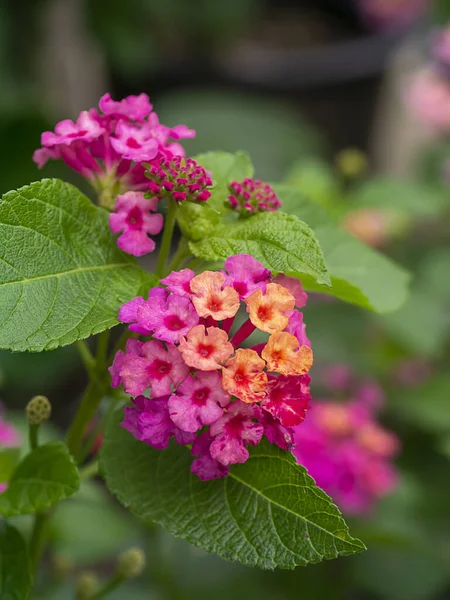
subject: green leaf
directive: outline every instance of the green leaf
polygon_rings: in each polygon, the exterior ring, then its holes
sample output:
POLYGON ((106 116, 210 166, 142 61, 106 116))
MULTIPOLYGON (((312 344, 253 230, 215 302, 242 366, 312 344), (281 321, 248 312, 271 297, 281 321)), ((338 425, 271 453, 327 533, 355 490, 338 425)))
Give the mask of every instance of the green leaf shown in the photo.
POLYGON ((120 305, 137 295, 142 285, 151 286, 153 278, 138 266, 136 260, 120 251, 109 228, 107 211, 95 206, 73 186, 58 180, 46 179, 5 194, 0 202, 0 292, 2 299, 0 307, 0 348, 18 351, 43 351, 69 344, 115 326, 120 305))
POLYGON ((4 483, 8 481, 16 466, 20 458, 21 448, 0 448, 0 483, 4 483))
POLYGON ((32 581, 31 568, 25 541, 17 530, 5 522, 0 522, 0 600, 28 600, 32 587, 32 581))
POLYGON ((184 235, 189 239, 196 241, 208 236, 219 223, 222 215, 227 212, 225 201, 229 195, 228 184, 235 180, 240 181, 253 175, 253 166, 248 155, 243 152, 230 153, 226 152, 209 152, 192 157, 212 174, 214 185, 211 196, 206 204, 184 203, 179 207, 177 214, 178 223, 184 235))
POLYGON ((296 215, 314 228, 315 234, 320 244, 331 279, 332 287, 325 287, 310 277, 301 277, 306 290, 324 293, 338 298, 344 301, 382 313, 396 311, 407 299, 410 276, 405 270, 377 251, 366 245, 335 225, 323 209, 309 201, 300 191, 286 186, 275 186, 284 209, 296 215))
POLYGON ((8 517, 33 513, 45 509, 58 502, 73 495, 77 492, 80 483, 78 470, 72 458, 69 454, 66 445, 61 442, 52 442, 38 447, 27 455, 18 466, 11 477, 8 488, 0 497, 0 515, 8 517))
POLYGON ((247 219, 236 221, 232 224, 220 225, 207 237, 197 242, 190 242, 190 248, 194 255, 206 260, 223 260, 235 254, 244 253, 250 254, 263 263, 265 267, 275 272, 280 272, 297 276, 308 274, 315 281, 326 286, 330 283, 322 252, 313 231, 295 216, 278 213, 261 213, 247 219))
POLYGON ((378 177, 369 180, 358 187, 350 197, 350 201, 358 207, 376 207, 385 208, 391 211, 406 213, 412 217, 423 218, 435 217, 445 206, 442 193, 428 185, 420 182, 378 177))
POLYGON ((356 553, 364 549, 362 542, 351 537, 339 511, 328 496, 316 486, 303 467, 297 465, 292 455, 264 442, 252 450, 249 460, 243 465, 234 465, 226 479, 203 482, 190 472, 191 457, 187 448, 172 444, 167 450, 160 451, 134 439, 131 434, 119 426, 123 412, 118 410, 107 426, 100 457, 101 470, 109 489, 126 506, 139 517, 157 522, 172 533, 225 559, 265 569, 282 568, 291 569, 297 566, 356 553))

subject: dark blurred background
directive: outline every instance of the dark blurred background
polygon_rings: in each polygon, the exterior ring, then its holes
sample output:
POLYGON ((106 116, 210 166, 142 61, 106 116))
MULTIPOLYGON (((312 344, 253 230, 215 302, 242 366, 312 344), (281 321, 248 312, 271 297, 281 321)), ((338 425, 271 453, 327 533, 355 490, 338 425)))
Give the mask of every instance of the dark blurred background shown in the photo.
MULTIPOLYGON (((164 124, 184 123, 197 130, 197 138, 184 143, 188 156, 207 150, 248 150, 256 167, 256 175, 267 181, 283 180, 295 164, 317 164, 304 183, 326 191, 329 172, 320 168, 346 146, 367 151, 374 169, 406 173, 415 144, 409 128, 398 122, 398 73, 422 61, 423 47, 438 10, 424 0, 129 0, 6 0, 0 4, 0 193, 44 177, 62 177, 85 189, 83 182, 61 164, 51 162, 40 172, 31 160, 43 130, 52 129, 57 120, 76 117, 78 112, 96 105, 100 96, 108 90, 116 100, 129 94, 148 93, 164 124), (386 162, 387 150, 395 157, 386 162)), ((110 558, 123 546, 135 541, 147 547, 151 569, 138 585, 118 593, 113 598, 187 600, 192 598, 281 599, 307 596, 313 600, 450 600, 450 522, 448 506, 449 460, 436 449, 429 432, 411 428, 396 413, 387 417, 409 451, 401 458, 404 477, 397 493, 385 501, 374 517, 354 523, 354 531, 365 539, 370 551, 360 556, 289 572, 263 573, 226 563, 150 527, 142 534, 133 519, 105 501, 101 488, 86 486, 79 501, 60 511, 55 532, 55 570, 96 560, 107 571, 110 558)), ((378 335, 378 321, 353 307, 319 304, 310 311, 308 325, 318 362, 339 358, 383 375, 390 356, 415 356, 425 336, 411 339, 409 324, 391 322, 394 340, 378 335)), ((65 426, 86 381, 76 350, 70 347, 39 355, 0 353, 0 397, 9 409, 21 409, 34 393, 47 394, 52 401, 56 426, 65 426)), ((42 597, 55 600, 73 597, 63 584, 42 597)), ((427 361, 442 350, 433 337, 427 361)), ((393 255, 405 256, 408 252, 394 248, 393 255)), ((433 334, 439 338, 439 320, 433 334)))

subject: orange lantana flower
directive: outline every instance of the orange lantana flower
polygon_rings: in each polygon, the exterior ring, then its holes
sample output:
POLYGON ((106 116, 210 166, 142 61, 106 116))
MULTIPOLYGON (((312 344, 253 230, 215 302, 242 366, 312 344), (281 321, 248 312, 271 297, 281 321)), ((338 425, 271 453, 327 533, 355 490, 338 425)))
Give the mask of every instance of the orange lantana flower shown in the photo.
POLYGON ((197 368, 206 371, 218 369, 234 351, 232 344, 228 340, 227 333, 216 327, 209 327, 205 330, 205 325, 197 325, 188 332, 186 338, 181 337, 179 348, 185 363, 189 366, 197 368))
POLYGON ((249 313, 250 321, 259 329, 269 333, 273 333, 281 331, 288 325, 289 319, 289 314, 294 310, 295 304, 295 297, 284 287, 275 283, 271 283, 266 286, 266 291, 264 295, 261 290, 257 290, 243 301, 247 304, 247 312, 249 313))
POLYGON ((267 363, 268 371, 274 371, 284 375, 302 375, 307 373, 310 369, 313 363, 313 354, 311 348, 305 345, 299 346, 299 342, 295 336, 286 332, 277 332, 270 336, 267 343, 262 352, 262 357, 267 363))
POLYGON ((252 403, 260 401, 264 398, 266 391, 268 379, 267 375, 264 371, 265 363, 259 356, 256 351, 249 349, 238 349, 234 357, 230 358, 222 370, 222 386, 229 394, 235 396, 246 403, 252 403))
POLYGON ((190 288, 193 294, 192 301, 197 312, 200 317, 206 317, 210 316, 217 321, 223 320, 235 316, 239 308, 240 304, 239 295, 233 287, 227 285, 223 290, 222 288, 226 278, 225 274, 219 272, 205 271, 192 279, 190 283, 190 288))

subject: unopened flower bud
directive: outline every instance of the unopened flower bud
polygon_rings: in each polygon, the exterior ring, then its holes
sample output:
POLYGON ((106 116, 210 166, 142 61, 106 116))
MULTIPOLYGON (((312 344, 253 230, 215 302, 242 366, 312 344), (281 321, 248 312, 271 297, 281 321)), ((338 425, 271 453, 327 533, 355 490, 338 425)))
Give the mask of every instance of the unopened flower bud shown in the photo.
POLYGON ((32 398, 28 403, 26 407, 26 414, 28 421, 29 425, 38 425, 45 421, 49 419, 51 415, 51 406, 50 402, 46 396, 39 395, 32 398))
POLYGON ((336 155, 336 164, 337 168, 343 176, 349 179, 356 179, 362 177, 368 169, 368 161, 366 155, 358 149, 353 148, 349 148, 343 150, 336 155))
POLYGON ((144 552, 139 548, 135 547, 127 550, 119 556, 117 564, 117 570, 118 574, 128 579, 136 577, 140 575, 144 569, 146 560, 144 552))
POLYGON ((76 600, 90 600, 95 594, 99 586, 99 581, 97 576, 93 572, 87 571, 80 574, 76 584, 76 600))

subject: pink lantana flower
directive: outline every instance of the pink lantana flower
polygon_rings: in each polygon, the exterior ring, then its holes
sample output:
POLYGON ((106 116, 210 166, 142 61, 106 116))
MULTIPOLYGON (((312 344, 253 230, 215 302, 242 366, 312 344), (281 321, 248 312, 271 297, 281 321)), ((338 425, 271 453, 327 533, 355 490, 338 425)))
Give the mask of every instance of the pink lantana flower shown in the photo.
POLYGON ((159 148, 159 144, 152 136, 152 131, 150 127, 145 125, 138 127, 128 124, 123 121, 119 121, 117 125, 114 137, 111 137, 111 143, 114 150, 125 159, 131 160, 137 163, 153 160, 157 155, 159 148))
POLYGON ((145 172, 149 180, 149 190, 160 198, 167 196, 179 203, 185 201, 196 202, 204 202, 210 198, 211 194, 210 189, 213 184, 210 174, 194 160, 189 158, 187 159, 182 156, 161 156, 151 164, 150 168, 145 172))
POLYGON ((120 196, 118 196, 114 212, 110 214, 110 226, 113 233, 121 233, 117 241, 118 246, 127 253, 136 256, 141 256, 153 251, 155 247, 155 242, 147 235, 156 235, 162 230, 163 224, 163 218, 161 214, 153 214, 157 209, 157 201, 155 198, 145 199, 143 193, 130 191, 120 196))
POLYGON ((227 413, 222 416, 218 421, 211 425, 210 429, 211 435, 215 438, 210 447, 210 451, 212 458, 225 466, 238 463, 245 463, 249 456, 247 448, 247 444, 256 445, 260 442, 264 432, 263 425, 255 421, 262 418, 261 409, 256 405, 250 405, 237 400, 232 404, 227 413))
POLYGON ((259 289, 264 293, 266 292, 266 284, 270 282, 271 275, 269 270, 264 268, 259 262, 250 255, 245 254, 229 257, 225 262, 224 267, 228 275, 225 281, 225 286, 232 286, 238 293, 241 299, 246 298, 255 291, 259 289))
POLYGON ((120 101, 114 101, 109 93, 106 93, 100 98, 99 105, 100 110, 106 115, 118 118, 125 118, 134 121, 143 121, 151 112, 153 107, 149 100, 149 97, 143 93, 137 96, 131 95, 120 101))
POLYGON ((187 377, 189 369, 182 359, 181 354, 175 346, 168 345, 166 349, 161 342, 153 340, 140 345, 137 352, 127 352, 121 359, 121 364, 119 374, 126 392, 133 395, 139 395, 149 388, 152 398, 168 395, 187 377))
POLYGON ((210 425, 219 419, 223 413, 223 408, 230 403, 230 396, 222 389, 220 373, 214 372, 198 372, 195 376, 189 375, 177 389, 176 393, 170 397, 168 404, 170 416, 175 425, 184 431, 191 432, 196 432, 205 425, 210 425))
POLYGON ((128 430, 137 439, 144 442, 157 449, 166 449, 173 434, 178 444, 185 445, 193 443, 196 437, 195 434, 188 433, 177 428, 169 416, 168 401, 168 397, 164 397, 154 400, 150 400, 143 396, 139 396, 132 401, 134 405, 125 407, 125 418, 121 426, 128 430))
POLYGON ((165 304, 153 304, 152 299, 145 302, 138 308, 137 313, 138 323, 144 328, 152 332, 153 336, 160 340, 172 343, 176 343, 194 327, 199 323, 199 317, 190 299, 173 293, 167 296, 165 304))
POLYGON ((306 326, 303 320, 303 313, 295 310, 289 318, 289 322, 285 329, 285 331, 295 336, 298 341, 300 346, 307 345, 305 346, 311 347, 311 343, 306 334, 306 326))
POLYGON ((279 274, 275 277, 274 282, 280 285, 289 290, 295 300, 295 305, 298 309, 302 308, 307 305, 308 295, 304 290, 300 280, 296 278, 291 277, 281 274, 279 274))
POLYGON ((262 422, 264 429, 264 435, 266 436, 270 443, 275 444, 280 448, 284 450, 291 450, 294 443, 294 432, 293 428, 284 426, 268 412, 264 412, 262 422))
POLYGON ((206 431, 197 438, 192 447, 191 454, 196 457, 192 463, 191 467, 191 471, 198 476, 201 480, 205 481, 213 479, 226 477, 229 471, 229 467, 224 465, 212 458, 210 450, 211 444, 215 439, 206 431))
POLYGON ((194 270, 188 269, 184 269, 178 272, 173 272, 163 279, 161 279, 161 283, 166 286, 168 290, 181 296, 186 296, 190 297, 192 294, 190 287, 190 281, 194 278, 195 274, 194 270))
POLYGON ((262 401, 261 405, 263 409, 271 414, 284 427, 290 428, 298 425, 305 420, 306 414, 310 406, 311 396, 309 390, 310 377, 306 375, 285 377, 284 376, 271 377, 269 381, 268 392, 266 399, 262 401))

